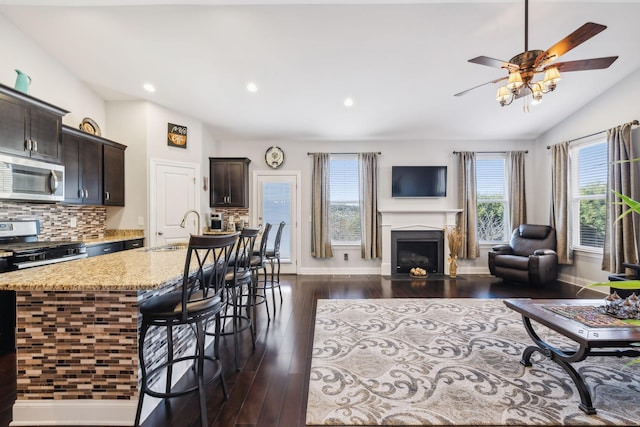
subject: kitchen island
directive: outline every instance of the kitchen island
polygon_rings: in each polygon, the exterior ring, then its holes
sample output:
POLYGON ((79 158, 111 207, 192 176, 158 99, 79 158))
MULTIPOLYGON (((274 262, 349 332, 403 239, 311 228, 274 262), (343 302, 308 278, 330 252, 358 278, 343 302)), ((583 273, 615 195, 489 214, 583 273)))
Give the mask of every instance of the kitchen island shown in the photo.
MULTIPOLYGON (((13 425, 132 425, 137 404, 139 376, 137 345, 139 321, 138 305, 143 300, 172 290, 181 285, 186 249, 185 245, 162 248, 145 248, 0 274, 0 290, 16 292, 17 399, 13 409, 13 425)), ((159 332, 148 337, 145 345, 147 354, 153 354, 150 360, 158 360, 165 349, 163 344, 164 334, 159 332)), ((179 354, 189 351, 191 340, 190 331, 175 331, 180 338, 173 344, 179 354)))

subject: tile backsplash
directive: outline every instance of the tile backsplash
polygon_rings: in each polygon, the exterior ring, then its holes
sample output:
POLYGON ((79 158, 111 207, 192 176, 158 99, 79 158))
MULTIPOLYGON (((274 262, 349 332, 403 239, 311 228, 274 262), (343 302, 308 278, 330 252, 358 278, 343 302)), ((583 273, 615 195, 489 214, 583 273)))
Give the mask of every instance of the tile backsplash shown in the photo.
POLYGON ((0 221, 11 220, 32 220, 36 219, 40 221, 40 240, 74 240, 104 237, 106 225, 106 206, 93 206, 38 203, 28 203, 8 201, 0 201, 0 221))

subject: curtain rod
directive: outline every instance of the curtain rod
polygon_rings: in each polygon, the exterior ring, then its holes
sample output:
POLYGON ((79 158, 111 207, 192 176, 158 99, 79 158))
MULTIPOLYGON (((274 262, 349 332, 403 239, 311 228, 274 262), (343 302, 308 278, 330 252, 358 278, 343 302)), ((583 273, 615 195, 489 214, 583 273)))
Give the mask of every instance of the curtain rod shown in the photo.
MULTIPOLYGON (((566 141, 569 143, 573 142, 603 133, 608 132, 608 128, 607 130, 603 130, 587 135, 572 139, 573 140, 566 141)), ((638 120, 634 120, 629 124, 633 125, 638 126, 640 123, 638 120)), ((552 147, 548 144, 547 149, 549 149, 552 147)))
MULTIPOLYGON (((350 155, 355 154, 361 154, 358 152, 344 152, 336 153, 332 152, 327 154, 348 154, 350 155)), ((311 152, 307 152, 307 155, 312 155, 316 153, 311 152)), ((376 152, 376 154, 380 155, 383 153, 379 152, 376 152)))
MULTIPOLYGON (((508 152, 506 151, 478 151, 475 153, 488 154, 505 154, 508 152)), ((454 156, 455 155, 461 153, 458 151, 453 151, 454 156)), ((528 150, 525 150, 524 153, 528 153, 528 150)))

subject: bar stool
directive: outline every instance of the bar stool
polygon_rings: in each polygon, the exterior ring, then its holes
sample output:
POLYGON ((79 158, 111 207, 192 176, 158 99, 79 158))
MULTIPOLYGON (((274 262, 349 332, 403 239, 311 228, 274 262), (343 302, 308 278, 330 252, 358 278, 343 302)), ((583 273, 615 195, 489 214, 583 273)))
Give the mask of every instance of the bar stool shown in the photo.
POLYGON ((259 228, 249 228, 245 227, 241 231, 235 247, 235 251, 229 264, 229 268, 225 277, 226 304, 221 318, 223 322, 223 329, 220 335, 233 335, 236 370, 240 371, 239 356, 239 341, 238 334, 245 330, 249 330, 252 342, 252 347, 255 351, 255 337, 253 321, 250 311, 254 293, 253 278, 250 266, 251 256, 259 232, 259 228), (232 331, 224 331, 227 322, 232 324, 232 331), (242 315, 242 308, 246 308, 246 315, 242 315), (243 297, 247 298, 246 303, 243 297))
MULTIPOLYGON (((267 250, 265 256, 270 265, 270 282, 268 286, 265 278, 263 290, 266 300, 266 290, 270 288, 272 293, 272 299, 274 307, 274 316, 276 312, 275 293, 274 287, 275 289, 277 286, 280 296, 280 301, 282 306, 283 300, 280 284, 280 269, 281 265, 280 256, 280 247, 283 230, 286 225, 284 221, 281 221, 278 227, 275 238, 273 249, 267 250), (277 279, 274 281, 274 272, 276 262, 277 264, 277 279)), ((266 267, 265 272, 266 274, 266 267)))
POLYGON ((268 305, 266 302, 266 294, 264 293, 264 289, 266 285, 267 278, 266 261, 266 253, 267 243, 272 226, 270 223, 266 223, 263 230, 259 250, 254 250, 250 262, 250 267, 253 275, 254 293, 254 309, 257 304, 265 303, 268 319, 270 322, 270 317, 268 305), (258 296, 257 292, 257 285, 259 281, 259 273, 262 269, 264 273, 264 279, 263 294, 258 296))
POLYGON ((148 395, 158 398, 167 398, 180 396, 197 391, 199 396, 201 426, 207 426, 205 385, 219 378, 225 401, 228 396, 222 372, 218 348, 224 281, 233 247, 238 237, 237 233, 232 235, 218 236, 191 236, 189 241, 182 281, 181 289, 143 301, 139 307, 142 318, 138 348, 142 376, 135 425, 139 426, 144 397, 148 395), (144 350, 145 338, 150 327, 165 327, 167 332, 167 360, 147 370, 144 350), (186 324, 193 331, 195 326, 196 343, 195 354, 174 355, 173 340, 173 327, 186 324), (172 390, 171 382, 174 364, 185 361, 193 361, 192 369, 195 374, 195 384, 180 390, 172 390), (205 322, 215 318, 215 327, 214 356, 205 356, 205 322), (165 385, 165 392, 153 390, 148 381, 162 370, 166 370, 165 385), (210 373, 205 380, 205 363, 213 365, 210 373))

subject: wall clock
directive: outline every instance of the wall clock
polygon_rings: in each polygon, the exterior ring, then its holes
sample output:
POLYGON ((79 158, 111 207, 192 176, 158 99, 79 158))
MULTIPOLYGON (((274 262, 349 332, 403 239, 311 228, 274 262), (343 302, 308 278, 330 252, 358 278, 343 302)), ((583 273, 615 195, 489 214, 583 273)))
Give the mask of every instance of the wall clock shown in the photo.
POLYGON ((267 149, 265 155, 265 160, 268 166, 274 169, 279 168, 283 164, 284 160, 284 152, 280 147, 276 146, 272 146, 267 149))

